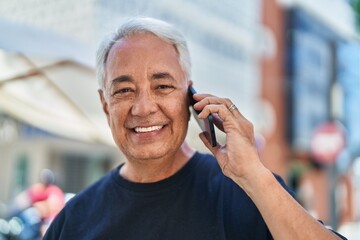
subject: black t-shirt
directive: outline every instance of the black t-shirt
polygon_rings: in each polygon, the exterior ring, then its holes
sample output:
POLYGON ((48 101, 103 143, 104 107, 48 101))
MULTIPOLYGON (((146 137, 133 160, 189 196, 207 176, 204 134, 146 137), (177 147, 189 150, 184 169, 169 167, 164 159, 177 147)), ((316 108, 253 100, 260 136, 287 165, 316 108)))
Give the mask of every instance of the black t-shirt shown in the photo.
MULTIPOLYGON (((196 240, 247 239, 256 240, 273 239, 260 213, 246 193, 230 179, 224 176, 215 159, 212 155, 196 153, 183 168, 174 175, 161 181, 153 183, 136 183, 127 181, 119 175, 120 166, 116 168, 89 188, 80 193, 70 201, 53 222, 43 239, 84 239, 88 240, 93 239, 159 240, 163 239, 170 240, 196 240)), ((282 180, 277 177, 279 182, 286 188, 282 180)))

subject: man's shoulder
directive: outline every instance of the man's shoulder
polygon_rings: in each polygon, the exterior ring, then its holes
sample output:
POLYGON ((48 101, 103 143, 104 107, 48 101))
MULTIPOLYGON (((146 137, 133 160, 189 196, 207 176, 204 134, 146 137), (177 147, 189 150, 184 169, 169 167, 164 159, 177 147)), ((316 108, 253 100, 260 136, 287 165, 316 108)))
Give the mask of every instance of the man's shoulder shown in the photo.
POLYGON ((115 169, 114 169, 94 183, 77 194, 67 202, 65 206, 52 223, 44 239, 74 239, 77 233, 89 231, 84 223, 94 220, 104 207, 111 198, 110 194, 114 185, 114 181, 113 177, 115 169), (76 234, 72 238, 72 234, 76 234), (87 221, 83 220, 87 218, 87 221))
POLYGON ((99 196, 105 196, 109 194, 110 191, 111 193, 111 187, 114 183, 113 174, 114 176, 114 171, 117 169, 113 169, 108 173, 104 176, 98 180, 81 191, 77 194, 71 199, 69 201, 66 205, 65 209, 69 211, 69 212, 73 212, 76 208, 76 211, 81 211, 85 209, 83 208, 88 208, 94 207, 93 205, 98 203, 99 205, 98 200, 104 199, 103 198, 99 196))

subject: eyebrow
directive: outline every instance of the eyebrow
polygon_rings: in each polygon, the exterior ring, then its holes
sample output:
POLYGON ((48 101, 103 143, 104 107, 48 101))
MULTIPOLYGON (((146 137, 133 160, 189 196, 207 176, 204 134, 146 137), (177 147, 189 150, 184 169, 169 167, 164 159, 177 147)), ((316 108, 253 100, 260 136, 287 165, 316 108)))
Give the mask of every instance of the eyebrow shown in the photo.
POLYGON ((133 81, 132 77, 131 77, 127 75, 124 75, 117 77, 112 80, 111 82, 111 86, 117 83, 128 82, 133 82, 133 81))
POLYGON ((175 81, 175 80, 171 74, 167 72, 156 72, 158 73, 154 73, 151 77, 152 80, 167 79, 172 80, 170 81, 175 81))
MULTIPOLYGON (((151 77, 151 80, 170 79, 168 80, 175 81, 176 81, 172 76, 170 73, 166 72, 156 72, 158 73, 154 73, 151 77)), ((112 80, 111 81, 111 85, 109 86, 113 86, 115 84, 125 82, 133 82, 133 78, 131 76, 127 75, 122 75, 117 77, 112 80)))

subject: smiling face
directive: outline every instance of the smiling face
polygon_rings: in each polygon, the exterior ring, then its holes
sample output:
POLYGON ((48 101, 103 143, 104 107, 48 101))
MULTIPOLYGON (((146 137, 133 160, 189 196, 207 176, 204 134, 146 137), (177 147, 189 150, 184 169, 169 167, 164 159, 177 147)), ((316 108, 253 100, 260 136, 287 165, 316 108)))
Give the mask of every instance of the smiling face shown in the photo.
POLYGON ((168 158, 175 156, 184 140, 186 135, 189 117, 187 98, 188 82, 178 60, 178 54, 174 46, 149 33, 139 33, 130 37, 121 39, 113 46, 108 55, 106 69, 105 93, 100 93, 101 99, 113 137, 116 143, 129 160, 138 160, 168 158))

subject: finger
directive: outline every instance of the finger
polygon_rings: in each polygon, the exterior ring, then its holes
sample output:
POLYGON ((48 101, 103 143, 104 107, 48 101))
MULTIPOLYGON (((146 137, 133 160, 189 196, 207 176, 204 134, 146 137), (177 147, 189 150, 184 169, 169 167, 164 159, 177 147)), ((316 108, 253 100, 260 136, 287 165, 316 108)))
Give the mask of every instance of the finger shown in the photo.
POLYGON ((199 114, 198 117, 203 119, 209 116, 209 114, 213 114, 213 115, 217 114, 218 116, 222 121, 222 122, 229 121, 234 121, 235 119, 233 114, 228 110, 226 106, 221 104, 217 105, 213 104, 214 105, 206 105, 199 114))
POLYGON ((217 141, 215 148, 214 146, 213 148, 211 144, 204 133, 203 132, 199 134, 199 136, 201 140, 204 144, 211 152, 215 157, 217 151, 220 147, 220 145, 217 141))
POLYGON ((223 121, 218 115, 219 114, 214 113, 213 115, 212 113, 213 118, 213 122, 217 128, 223 132, 224 132, 223 121))
POLYGON ((205 98, 208 97, 214 97, 214 95, 209 94, 205 94, 197 93, 193 95, 193 97, 196 101, 200 101, 205 98))
POLYGON ((194 99, 198 101, 197 102, 194 106, 197 110, 199 110, 203 109, 206 105, 213 104, 222 104, 226 106, 230 106, 232 103, 230 99, 225 98, 221 98, 207 94, 198 94, 200 95, 200 99, 194 99))
POLYGON ((228 106, 227 107, 227 108, 229 111, 230 112, 236 117, 241 118, 245 118, 241 113, 237 107, 234 103, 232 103, 228 106))
POLYGON ((201 111, 205 106, 215 104, 221 105, 219 104, 226 106, 229 111, 229 112, 233 113, 235 117, 243 117, 239 110, 231 100, 227 98, 220 98, 207 94, 198 94, 198 99, 195 100, 198 101, 194 106, 195 109, 199 111, 201 111))

